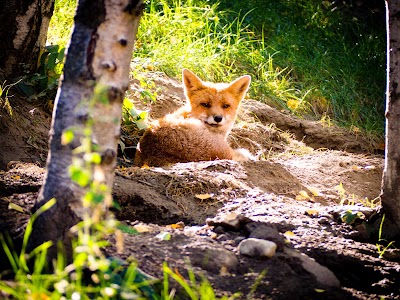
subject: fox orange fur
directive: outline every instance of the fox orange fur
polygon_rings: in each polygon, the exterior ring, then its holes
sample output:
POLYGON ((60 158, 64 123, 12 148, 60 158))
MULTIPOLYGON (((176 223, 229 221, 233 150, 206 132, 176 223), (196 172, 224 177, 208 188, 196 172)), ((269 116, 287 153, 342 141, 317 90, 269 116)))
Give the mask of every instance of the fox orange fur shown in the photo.
POLYGON ((135 158, 135 165, 162 166, 174 163, 183 162, 208 161, 208 160, 225 159, 246 160, 246 155, 239 151, 232 149, 227 142, 227 138, 234 124, 239 104, 246 93, 251 81, 251 77, 247 75, 241 77, 230 83, 216 83, 204 82, 189 70, 184 69, 182 73, 184 91, 187 102, 185 106, 157 120, 150 128, 146 130, 138 145, 135 158))

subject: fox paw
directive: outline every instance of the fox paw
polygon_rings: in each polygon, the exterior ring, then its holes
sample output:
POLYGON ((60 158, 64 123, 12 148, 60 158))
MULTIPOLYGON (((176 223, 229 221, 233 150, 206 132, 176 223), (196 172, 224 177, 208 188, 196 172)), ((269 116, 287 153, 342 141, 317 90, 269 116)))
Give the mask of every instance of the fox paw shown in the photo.
POLYGON ((237 149, 233 149, 233 157, 232 159, 236 161, 243 161, 256 160, 256 159, 247 149, 239 148, 237 149))

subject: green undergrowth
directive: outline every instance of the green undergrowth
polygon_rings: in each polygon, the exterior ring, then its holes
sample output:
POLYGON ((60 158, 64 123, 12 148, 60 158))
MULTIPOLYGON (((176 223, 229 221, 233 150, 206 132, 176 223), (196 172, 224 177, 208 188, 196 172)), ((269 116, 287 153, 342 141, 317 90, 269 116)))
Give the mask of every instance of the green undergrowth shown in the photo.
POLYGON ((250 74, 252 78, 250 97, 272 105, 280 109, 287 109, 300 116, 313 119, 329 118, 339 124, 383 134, 383 109, 385 86, 385 39, 384 20, 379 24, 365 22, 366 14, 358 18, 350 13, 351 7, 336 7, 329 1, 272 1, 268 0, 256 1, 159 1, 151 0, 142 19, 138 37, 138 47, 135 55, 141 63, 149 64, 152 69, 159 70, 178 78, 183 67, 190 68, 204 79, 212 81, 228 81, 244 74, 250 74))
MULTIPOLYGON (((363 130, 382 137, 384 130, 385 61, 385 23, 381 11, 366 8, 363 12, 359 8, 331 1, 301 0, 274 1, 270 0, 251 1, 157 0, 147 0, 145 11, 140 24, 133 62, 150 71, 160 71, 179 79, 182 68, 189 68, 205 80, 214 81, 228 81, 246 73, 253 77, 249 96, 278 108, 288 110, 301 117, 317 120, 328 120, 356 131, 363 130)), ((74 0, 58 0, 50 31, 53 44, 60 38, 63 46, 68 38, 67 29, 72 19, 68 17, 73 11, 74 0)))

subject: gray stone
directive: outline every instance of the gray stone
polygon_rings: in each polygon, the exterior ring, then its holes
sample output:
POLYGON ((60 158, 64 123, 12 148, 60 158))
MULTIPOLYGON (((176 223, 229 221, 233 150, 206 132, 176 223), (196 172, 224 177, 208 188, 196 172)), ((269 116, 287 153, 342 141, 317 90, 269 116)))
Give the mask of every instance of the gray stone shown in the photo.
POLYGON ((241 254, 252 257, 265 257, 272 258, 275 254, 277 246, 274 242, 261 239, 251 238, 249 238, 242 241, 241 241, 238 247, 241 254))
POLYGON ((284 245, 285 241, 283 236, 281 235, 277 229, 273 228, 261 223, 251 232, 249 236, 250 238, 254 238, 261 239, 274 242, 277 246, 278 250, 283 250, 284 245))
POLYGON ((326 286, 333 287, 340 287, 340 282, 333 272, 326 267, 321 265, 311 258, 305 254, 295 250, 287 248, 285 248, 283 252, 292 257, 297 258, 301 261, 302 267, 307 271, 315 276, 318 282, 326 286))
POLYGON ((219 274, 229 272, 234 272, 238 269, 239 261, 235 254, 225 249, 221 248, 190 248, 190 260, 193 265, 216 274, 219 274))

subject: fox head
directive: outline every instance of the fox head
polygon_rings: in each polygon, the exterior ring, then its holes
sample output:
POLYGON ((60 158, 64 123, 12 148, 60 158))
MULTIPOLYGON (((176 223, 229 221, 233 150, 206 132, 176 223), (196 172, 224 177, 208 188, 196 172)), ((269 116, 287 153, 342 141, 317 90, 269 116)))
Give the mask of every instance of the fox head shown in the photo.
POLYGON ((223 135, 227 137, 234 124, 240 101, 242 100, 248 89, 252 78, 248 75, 243 76, 230 83, 216 83, 204 82, 191 71, 184 69, 182 73, 183 82, 185 95, 187 100, 187 117, 195 118, 201 120, 210 131, 223 135))

